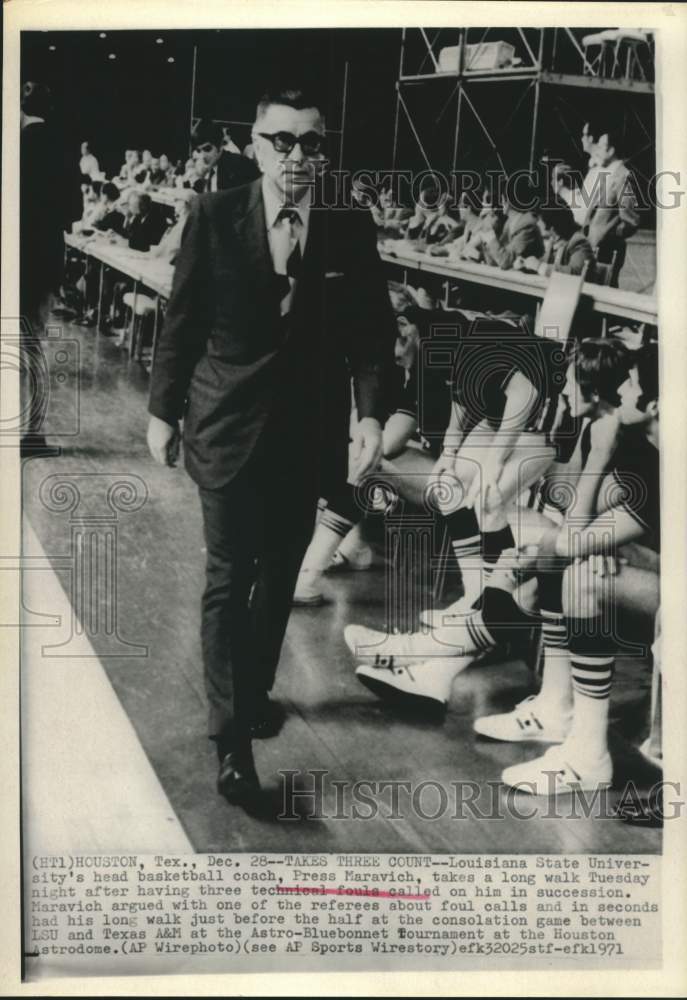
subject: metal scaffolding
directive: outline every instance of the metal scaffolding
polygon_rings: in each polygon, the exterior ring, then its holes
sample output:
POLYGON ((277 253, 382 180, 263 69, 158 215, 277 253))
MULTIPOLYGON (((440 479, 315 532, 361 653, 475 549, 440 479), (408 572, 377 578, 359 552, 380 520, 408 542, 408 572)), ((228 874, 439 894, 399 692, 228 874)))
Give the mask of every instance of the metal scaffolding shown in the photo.
MULTIPOLYGON (((472 138, 479 137, 504 173, 509 172, 503 158, 506 143, 499 140, 516 132, 521 144, 526 139, 528 169, 534 169, 539 145, 544 91, 568 87, 581 87, 635 95, 638 100, 630 102, 630 109, 651 141, 650 131, 643 123, 639 105, 647 95, 651 98, 650 113, 653 117, 653 44, 649 32, 609 29, 592 34, 567 28, 468 28, 442 29, 413 28, 402 31, 394 132, 393 165, 398 166, 402 127, 407 127, 425 168, 457 170, 461 142, 470 120, 474 123, 472 138), (507 85, 512 101, 494 101, 494 88, 496 84, 507 85), (441 144, 449 137, 447 150, 441 144)), ((563 106, 555 112, 562 117, 566 111, 563 106)))

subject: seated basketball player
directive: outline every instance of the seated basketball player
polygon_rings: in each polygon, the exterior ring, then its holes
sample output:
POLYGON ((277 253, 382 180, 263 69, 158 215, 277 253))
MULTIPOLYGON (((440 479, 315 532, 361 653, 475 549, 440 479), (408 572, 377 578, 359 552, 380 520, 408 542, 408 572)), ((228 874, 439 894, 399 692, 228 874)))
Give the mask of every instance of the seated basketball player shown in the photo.
MULTIPOLYGON (((360 680, 378 693, 446 704, 454 678, 480 654, 496 647, 502 642, 523 636, 538 621, 532 614, 534 590, 531 583, 524 584, 514 596, 518 581, 510 570, 512 553, 502 550, 504 554, 492 579, 488 579, 479 601, 459 614, 444 615, 442 624, 428 632, 405 637, 393 636, 356 626, 348 626, 345 641, 359 658, 373 661, 362 665, 355 671, 360 680)), ((595 421, 612 413, 617 402, 617 386, 625 380, 629 364, 627 352, 621 344, 610 340, 585 340, 577 348, 574 361, 568 365, 564 393, 572 417, 595 421)), ((570 463, 572 470, 585 467, 589 452, 589 429, 592 425, 589 421, 580 436, 570 463)), ((557 537, 558 529, 552 525, 549 533, 557 537)), ((544 597, 542 607, 549 607, 544 597)), ((546 551, 545 538, 541 550, 546 551)))
MULTIPOLYGON (((560 742, 539 758, 504 770, 503 782, 534 794, 560 794, 576 788, 591 790, 612 784, 613 767, 608 748, 608 713, 616 653, 623 637, 618 636, 614 608, 653 620, 658 610, 660 597, 659 559, 660 543, 658 356, 656 344, 645 346, 633 356, 629 375, 619 388, 620 404, 617 411, 592 424, 589 455, 580 484, 574 524, 566 524, 556 538, 555 553, 569 564, 560 578, 560 605, 563 618, 548 617, 552 637, 557 627, 558 700, 550 703, 542 731, 560 742)), ((508 739, 512 729, 505 719, 494 727, 484 718, 477 730, 508 739)), ((555 601, 559 594, 554 582, 550 592, 555 601)))
MULTIPOLYGON (((390 414, 383 429, 383 458, 379 470, 382 479, 388 476, 390 492, 394 492, 400 481, 392 460, 404 451, 411 438, 420 434, 426 453, 427 475, 433 467, 429 456, 437 457, 437 442, 446 424, 451 405, 450 391, 443 371, 419 373, 420 345, 436 324, 447 323, 447 314, 440 311, 427 311, 412 305, 397 315, 397 336, 395 344, 395 361, 403 373, 393 387, 389 408, 390 414), (421 393, 419 380, 421 373, 423 380, 421 393)), ((346 539, 355 551, 355 541, 348 536, 357 529, 364 512, 356 502, 354 487, 347 480, 347 469, 340 469, 340 483, 332 484, 321 502, 319 519, 301 567, 293 600, 296 606, 316 607, 325 603, 321 590, 322 576, 332 565, 333 558, 346 539)), ((369 564, 353 562, 353 569, 369 564)))

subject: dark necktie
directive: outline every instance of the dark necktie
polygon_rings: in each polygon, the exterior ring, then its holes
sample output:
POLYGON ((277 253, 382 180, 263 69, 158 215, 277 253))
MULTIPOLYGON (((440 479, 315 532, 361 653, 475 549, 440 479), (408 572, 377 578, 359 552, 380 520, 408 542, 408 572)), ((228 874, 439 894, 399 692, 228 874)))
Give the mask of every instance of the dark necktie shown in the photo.
POLYGON ((299 275, 302 262, 302 256, 298 229, 303 223, 298 212, 294 209, 284 208, 279 211, 276 221, 278 223, 284 220, 288 222, 292 236, 295 236, 295 243, 286 263, 286 275, 277 274, 279 298, 281 302, 290 291, 292 287, 290 279, 296 280, 299 275))

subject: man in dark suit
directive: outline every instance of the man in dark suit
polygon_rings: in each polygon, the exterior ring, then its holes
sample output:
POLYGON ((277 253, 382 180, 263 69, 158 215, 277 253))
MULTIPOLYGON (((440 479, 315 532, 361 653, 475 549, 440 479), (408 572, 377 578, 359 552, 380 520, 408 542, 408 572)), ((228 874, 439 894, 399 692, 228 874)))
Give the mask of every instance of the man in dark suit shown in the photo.
POLYGON ((148 444, 158 462, 174 465, 182 417, 186 468, 199 487, 207 550, 207 582, 202 605, 202 644, 206 687, 210 708, 210 737, 216 741, 220 765, 218 789, 229 801, 247 804, 259 787, 251 753, 251 738, 276 733, 280 720, 276 706, 269 700, 301 559, 311 536, 320 484, 332 466, 347 466, 351 373, 359 417, 353 445, 359 477, 376 467, 381 455, 381 373, 392 353, 395 329, 371 218, 367 212, 316 207, 311 203, 315 178, 324 165, 324 123, 315 101, 299 90, 269 94, 259 103, 253 137, 263 177, 238 189, 200 196, 192 207, 176 265, 174 283, 152 375, 148 444))
POLYGON ((21 93, 20 136, 20 288, 21 332, 23 346, 21 372, 22 412, 25 416, 22 432, 21 455, 37 456, 47 454, 48 445, 41 431, 43 409, 33 384, 31 369, 31 357, 39 352, 35 342, 42 338, 52 302, 52 296, 59 291, 64 263, 64 245, 61 213, 65 198, 65 185, 57 152, 60 148, 57 136, 49 121, 51 109, 51 97, 48 88, 39 82, 29 81, 23 84, 21 93))
POLYGON ((224 139, 223 130, 220 126, 209 120, 200 120, 194 129, 191 138, 191 144, 197 160, 197 166, 203 177, 194 184, 194 189, 199 193, 226 190, 249 182, 259 177, 259 170, 253 161, 239 154, 223 150, 224 139))

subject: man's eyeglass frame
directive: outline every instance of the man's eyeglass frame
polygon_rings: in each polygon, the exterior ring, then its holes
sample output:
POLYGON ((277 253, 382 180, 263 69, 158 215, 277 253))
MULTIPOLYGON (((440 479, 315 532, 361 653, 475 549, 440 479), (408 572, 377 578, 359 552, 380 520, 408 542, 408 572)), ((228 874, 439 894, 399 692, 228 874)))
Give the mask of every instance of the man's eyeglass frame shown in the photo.
POLYGON ((310 159, 318 157, 323 154, 326 143, 326 136, 313 131, 297 136, 287 132, 280 131, 272 134, 259 132, 259 136, 270 141, 276 152, 285 155, 290 155, 296 145, 300 145, 303 155, 310 159))

